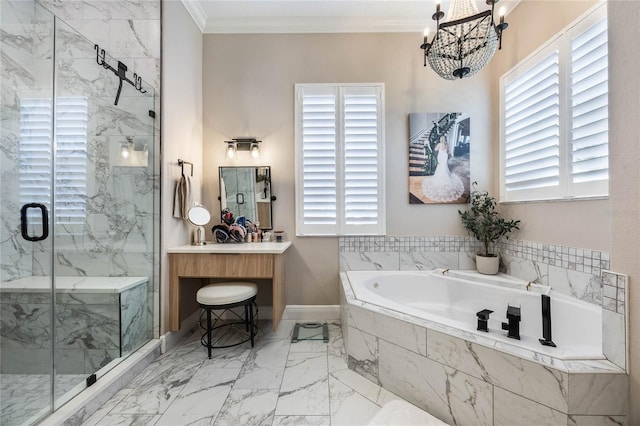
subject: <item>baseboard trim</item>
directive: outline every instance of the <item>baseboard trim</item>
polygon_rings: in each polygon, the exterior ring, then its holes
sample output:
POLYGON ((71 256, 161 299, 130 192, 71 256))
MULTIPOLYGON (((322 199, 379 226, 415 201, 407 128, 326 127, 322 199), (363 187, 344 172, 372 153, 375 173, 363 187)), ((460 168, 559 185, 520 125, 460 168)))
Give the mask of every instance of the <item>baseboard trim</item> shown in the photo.
POLYGON ((310 321, 333 320, 340 320, 340 305, 287 305, 282 318, 290 320, 306 320, 310 321))
POLYGON ((163 353, 171 350, 179 345, 183 339, 195 331, 200 314, 199 308, 186 318, 181 321, 179 330, 174 332, 168 332, 161 336, 160 339, 164 348, 163 353))

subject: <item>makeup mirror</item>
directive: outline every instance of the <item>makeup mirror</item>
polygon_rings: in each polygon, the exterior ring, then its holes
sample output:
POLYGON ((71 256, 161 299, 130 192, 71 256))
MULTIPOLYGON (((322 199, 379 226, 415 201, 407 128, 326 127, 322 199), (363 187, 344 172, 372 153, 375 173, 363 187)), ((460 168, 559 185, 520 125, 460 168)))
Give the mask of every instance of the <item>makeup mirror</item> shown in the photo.
POLYGON ((233 212, 235 216, 244 216, 253 223, 259 222, 261 229, 269 230, 273 228, 272 211, 272 202, 275 198, 272 193, 270 166, 242 166, 238 167, 219 167, 219 176, 221 211, 227 208, 233 212))
POLYGON ((194 232, 194 236, 192 245, 204 245, 205 241, 205 236, 204 225, 208 224, 210 220, 210 213, 204 206, 200 205, 196 205, 190 209, 189 209, 187 217, 190 224, 196 227, 194 232))

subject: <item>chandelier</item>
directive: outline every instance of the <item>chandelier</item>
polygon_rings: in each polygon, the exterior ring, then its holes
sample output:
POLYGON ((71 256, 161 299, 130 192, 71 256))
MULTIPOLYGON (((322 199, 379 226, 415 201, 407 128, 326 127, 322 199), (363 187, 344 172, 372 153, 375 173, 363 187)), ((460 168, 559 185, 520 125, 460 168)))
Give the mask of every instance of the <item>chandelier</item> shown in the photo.
POLYGON ((428 27, 425 31, 423 44, 419 47, 424 50, 424 67, 428 62, 433 70, 444 79, 452 80, 459 78, 469 77, 480 71, 492 58, 496 50, 501 48, 501 42, 502 32, 509 26, 504 21, 504 8, 500 9, 500 24, 495 25, 493 19, 494 5, 500 0, 485 0, 492 8, 479 13, 473 0, 452 0, 447 17, 447 22, 440 22, 445 15, 440 9, 440 0, 436 1, 436 11, 431 18, 436 21, 437 30, 432 42, 428 42, 428 27))

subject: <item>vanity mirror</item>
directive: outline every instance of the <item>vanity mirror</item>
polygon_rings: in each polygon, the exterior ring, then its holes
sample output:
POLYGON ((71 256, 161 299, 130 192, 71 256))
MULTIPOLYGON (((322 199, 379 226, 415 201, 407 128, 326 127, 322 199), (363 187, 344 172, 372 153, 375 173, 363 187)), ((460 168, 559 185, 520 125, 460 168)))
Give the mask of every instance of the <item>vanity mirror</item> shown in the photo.
POLYGON ((273 228, 272 221, 272 202, 276 197, 272 195, 270 166, 242 166, 238 167, 219 167, 219 178, 221 210, 227 208, 233 212, 236 217, 244 215, 248 221, 260 223, 260 228, 269 230, 273 228))

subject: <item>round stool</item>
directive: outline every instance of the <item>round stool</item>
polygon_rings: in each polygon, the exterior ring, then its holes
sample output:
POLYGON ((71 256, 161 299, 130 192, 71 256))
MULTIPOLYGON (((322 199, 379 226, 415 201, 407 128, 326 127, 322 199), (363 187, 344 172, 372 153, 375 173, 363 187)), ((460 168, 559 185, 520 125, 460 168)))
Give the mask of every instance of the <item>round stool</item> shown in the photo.
POLYGON ((257 284, 250 282, 226 282, 224 283, 210 284, 199 289, 197 293, 197 301, 203 310, 199 321, 200 327, 204 330, 201 340, 202 345, 208 348, 208 356, 211 360, 211 351, 215 348, 225 348, 235 346, 250 341, 253 348, 254 338, 257 332, 257 318, 258 310, 255 301, 257 293, 257 284), (230 332, 237 329, 235 325, 244 325, 243 338, 238 342, 230 344, 220 345, 215 345, 230 332), (229 326, 229 331, 216 338, 212 343, 212 335, 215 330, 229 326), (225 322, 223 317, 227 311, 241 321, 225 322), (231 309, 244 306, 244 316, 231 309), (206 313, 206 326, 203 325, 203 317, 206 313), (219 313, 213 312, 216 310, 223 310, 219 313))

